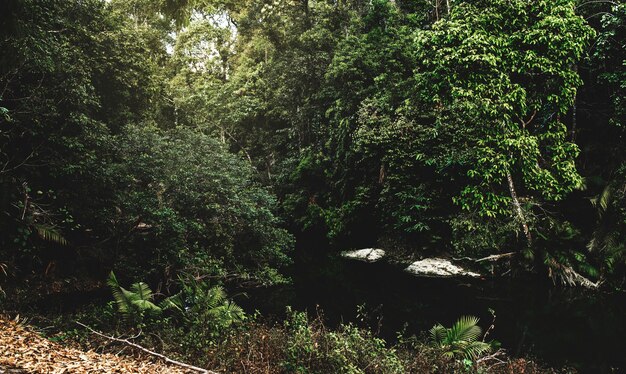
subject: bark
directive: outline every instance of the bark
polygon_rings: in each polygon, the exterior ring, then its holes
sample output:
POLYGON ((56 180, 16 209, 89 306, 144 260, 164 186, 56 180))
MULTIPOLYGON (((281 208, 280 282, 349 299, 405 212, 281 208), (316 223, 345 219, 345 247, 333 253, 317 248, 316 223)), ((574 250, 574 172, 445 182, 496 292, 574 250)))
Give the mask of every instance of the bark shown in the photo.
POLYGON ((532 246, 532 242, 533 242, 531 233, 520 203, 518 199, 514 184, 513 179, 510 173, 507 173, 507 178, 510 194, 512 199, 515 212, 520 220, 529 247, 532 246))

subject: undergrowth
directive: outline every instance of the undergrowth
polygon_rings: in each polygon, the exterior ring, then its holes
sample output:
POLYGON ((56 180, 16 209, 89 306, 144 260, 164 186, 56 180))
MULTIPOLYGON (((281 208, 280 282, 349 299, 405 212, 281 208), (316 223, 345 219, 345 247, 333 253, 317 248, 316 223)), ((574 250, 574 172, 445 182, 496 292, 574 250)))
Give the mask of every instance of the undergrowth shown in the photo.
POLYGON ((349 323, 343 323, 335 328, 328 328, 320 311, 311 315, 304 312, 289 309, 285 321, 271 322, 257 314, 248 316, 245 320, 228 328, 214 328, 210 325, 185 324, 172 315, 163 315, 132 326, 119 317, 114 301, 103 305, 92 305, 78 312, 51 316, 33 315, 24 322, 38 327, 43 335, 59 343, 102 352, 119 353, 138 356, 142 353, 122 344, 110 341, 94 335, 77 325, 74 321, 80 321, 111 336, 124 338, 178 360, 224 373, 264 373, 268 374, 297 373, 370 373, 374 374, 405 373, 573 373, 568 369, 557 370, 543 367, 529 359, 508 357, 503 351, 496 351, 471 360, 465 358, 452 356, 423 336, 400 336, 397 342, 393 345, 378 337, 371 330, 349 323))

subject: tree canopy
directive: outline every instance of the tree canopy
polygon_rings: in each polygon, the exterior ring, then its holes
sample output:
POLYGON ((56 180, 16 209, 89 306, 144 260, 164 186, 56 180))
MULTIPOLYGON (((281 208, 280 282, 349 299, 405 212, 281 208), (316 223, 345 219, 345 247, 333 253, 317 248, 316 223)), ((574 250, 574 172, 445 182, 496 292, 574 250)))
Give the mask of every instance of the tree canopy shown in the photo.
POLYGON ((624 4, 567 0, 419 1, 301 0, 25 1, 10 0, 2 4, 0 75, 0 259, 17 273, 54 268, 65 273, 98 265, 168 279, 183 271, 229 275, 268 283, 286 280, 279 271, 289 264, 294 243, 307 243, 339 249, 379 245, 410 259, 434 254, 485 256, 515 250, 517 267, 557 278, 557 274, 576 274, 617 284, 624 278, 624 248, 626 164, 624 158, 624 4))

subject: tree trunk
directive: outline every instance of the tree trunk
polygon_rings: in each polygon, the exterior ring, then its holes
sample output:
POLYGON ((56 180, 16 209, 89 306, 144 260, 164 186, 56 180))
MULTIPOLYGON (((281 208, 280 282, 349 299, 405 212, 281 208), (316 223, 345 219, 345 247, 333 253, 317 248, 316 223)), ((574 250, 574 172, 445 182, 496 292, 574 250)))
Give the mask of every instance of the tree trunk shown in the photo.
POLYGON ((518 199, 514 184, 513 179, 510 173, 507 173, 507 178, 510 194, 513 202, 513 206, 516 213, 521 222, 522 227, 525 235, 527 239, 528 247, 532 246, 532 236, 528 224, 526 220, 520 203, 518 199))
MULTIPOLYGON (((575 142, 576 135, 577 119, 577 104, 576 106, 577 98, 577 94, 574 98, 574 100, 572 110, 572 121, 571 138, 571 142, 575 142)), ((578 73, 578 66, 576 63, 573 68, 574 72, 578 73)))

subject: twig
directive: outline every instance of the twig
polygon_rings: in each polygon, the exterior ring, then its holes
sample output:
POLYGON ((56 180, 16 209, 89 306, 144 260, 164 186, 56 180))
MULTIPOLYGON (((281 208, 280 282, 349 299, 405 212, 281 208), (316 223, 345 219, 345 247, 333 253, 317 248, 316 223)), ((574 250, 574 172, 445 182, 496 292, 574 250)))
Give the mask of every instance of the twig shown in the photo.
POLYGON ((489 311, 492 315, 492 320, 491 324, 483 336, 482 342, 483 341, 484 343, 486 339, 489 334, 495 327, 496 315, 494 310, 490 308, 489 311))
POLYGON ((97 335, 105 338, 110 340, 120 342, 131 346, 151 355, 162 359, 166 362, 175 365, 186 368, 206 374, 218 374, 218 373, 178 361, 169 358, 162 354, 152 351, 137 344, 124 339, 117 338, 103 334, 80 322, 76 321, 77 324, 87 329, 91 332, 97 335))
POLYGON ((476 363, 479 364, 486 361, 492 360, 496 361, 500 364, 505 364, 506 362, 497 357, 502 356, 503 356, 505 352, 504 351, 503 349, 498 349, 497 351, 490 355, 485 356, 476 360, 476 363))

